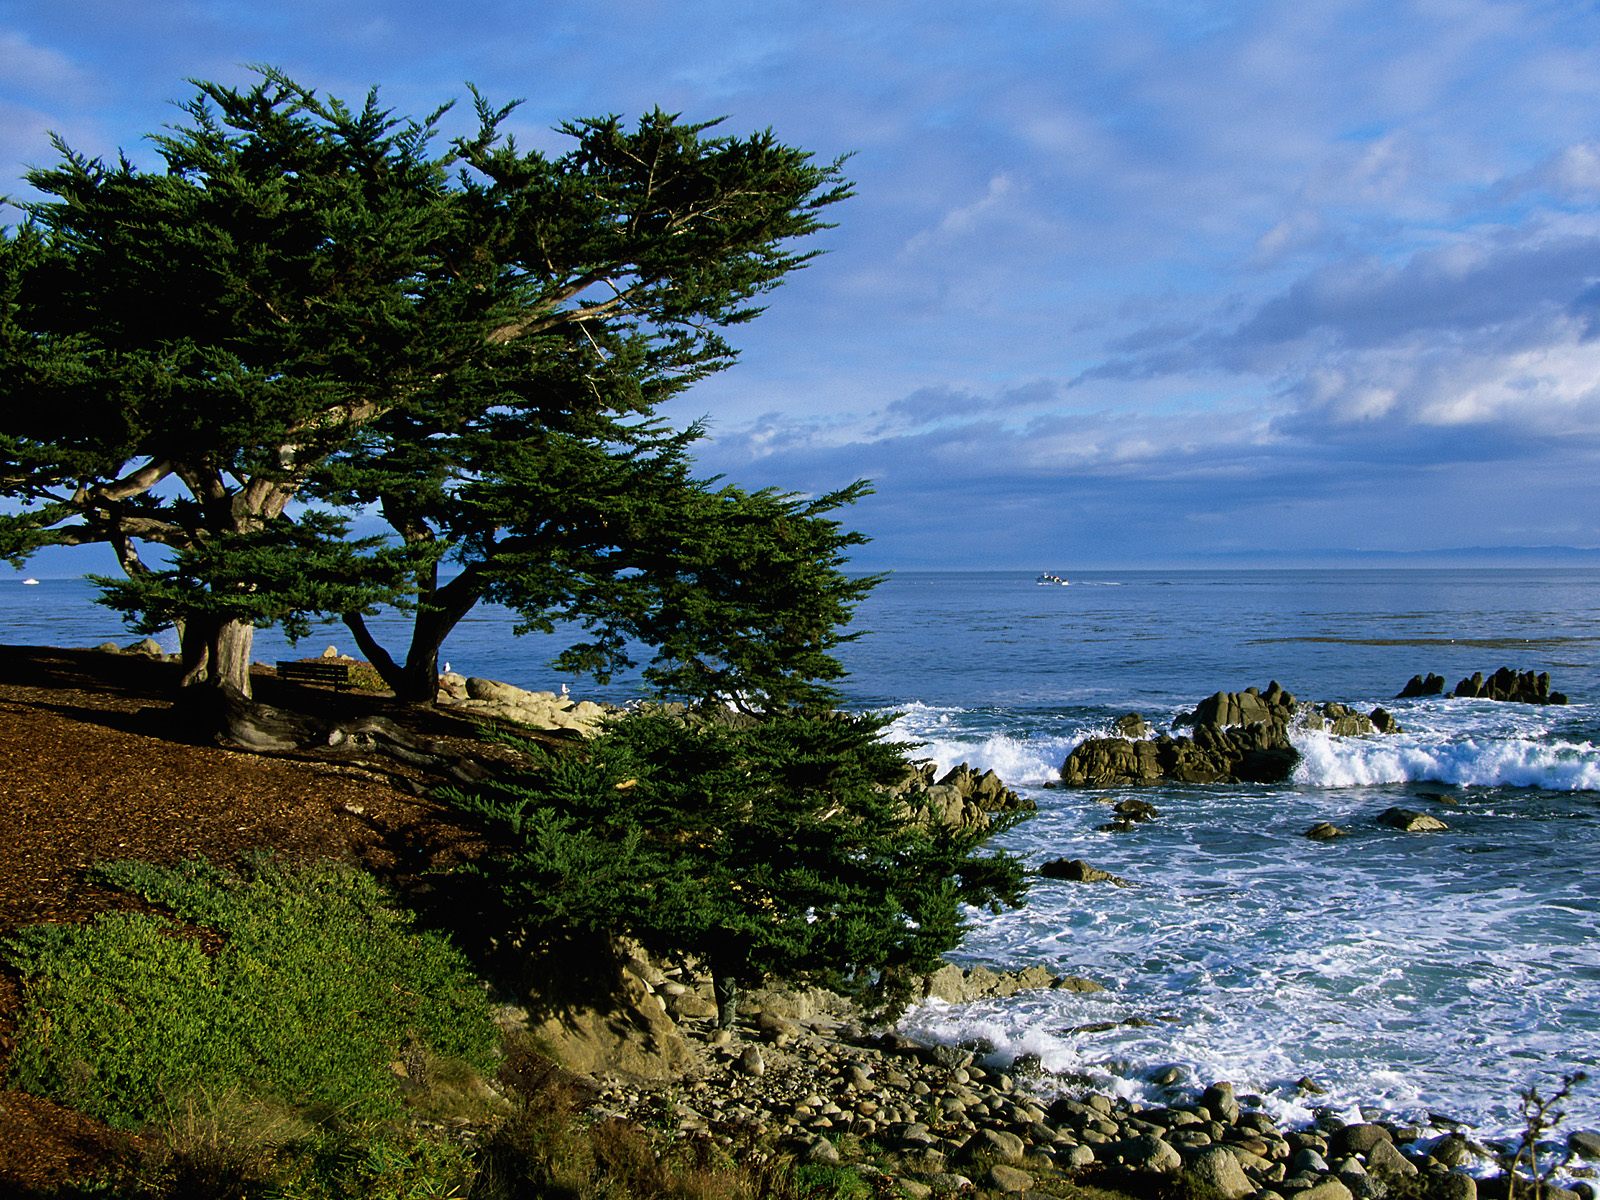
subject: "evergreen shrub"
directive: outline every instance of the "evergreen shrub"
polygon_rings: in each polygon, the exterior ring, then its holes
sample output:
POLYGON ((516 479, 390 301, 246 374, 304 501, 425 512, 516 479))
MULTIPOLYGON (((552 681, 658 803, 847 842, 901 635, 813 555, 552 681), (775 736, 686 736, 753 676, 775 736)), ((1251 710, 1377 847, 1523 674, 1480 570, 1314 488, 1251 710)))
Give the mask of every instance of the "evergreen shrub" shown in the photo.
POLYGON ((782 708, 749 720, 685 720, 657 710, 633 714, 583 746, 553 753, 523 743, 537 767, 520 778, 445 793, 486 828, 492 847, 474 864, 505 908, 505 922, 547 942, 578 936, 630 936, 657 954, 698 957, 723 982, 749 982, 768 977, 810 982, 895 1003, 900 984, 935 968, 964 932, 962 905, 1017 905, 1024 887, 1022 865, 1010 854, 980 854, 983 841, 1006 822, 983 832, 928 828, 910 823, 887 788, 905 774, 904 748, 881 740, 883 718, 782 708))

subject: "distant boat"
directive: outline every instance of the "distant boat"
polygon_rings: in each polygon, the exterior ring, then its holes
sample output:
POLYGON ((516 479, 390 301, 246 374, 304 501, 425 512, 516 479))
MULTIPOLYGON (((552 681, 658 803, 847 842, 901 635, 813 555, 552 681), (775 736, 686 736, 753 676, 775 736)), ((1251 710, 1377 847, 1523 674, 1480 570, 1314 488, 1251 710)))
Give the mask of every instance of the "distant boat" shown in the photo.
POLYGON ((38 579, 30 577, 22 581, 24 586, 38 586, 40 582, 38 579))
POLYGON ((1041 585, 1047 585, 1070 586, 1070 581, 1063 577, 1049 572, 1045 572, 1040 574, 1036 579, 1036 584, 1041 585))

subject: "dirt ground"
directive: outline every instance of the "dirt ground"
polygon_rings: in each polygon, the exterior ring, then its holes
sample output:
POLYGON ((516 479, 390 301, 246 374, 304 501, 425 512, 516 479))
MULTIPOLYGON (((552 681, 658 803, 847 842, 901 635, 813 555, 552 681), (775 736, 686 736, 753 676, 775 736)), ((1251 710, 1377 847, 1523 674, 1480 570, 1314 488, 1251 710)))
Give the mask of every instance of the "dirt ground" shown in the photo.
MULTIPOLYGON (((171 712, 178 667, 160 660, 92 651, 0 646, 0 934, 33 923, 82 920, 110 907, 133 907, 137 902, 91 883, 86 869, 98 862, 131 857, 165 864, 200 855, 223 864, 265 847, 290 860, 330 857, 357 863, 384 877, 404 879, 461 853, 471 839, 427 793, 435 781, 421 771, 385 760, 322 762, 308 756, 265 756, 186 741, 171 712)), ((0 1090, 0 1195, 42 1195, 103 1159, 116 1139, 110 1130, 58 1105, 13 1090, 0 1090)), ((259 700, 335 719, 385 714, 447 753, 475 746, 475 727, 443 712, 402 710, 385 697, 286 683, 262 673, 253 681, 259 700)), ((0 972, 0 1068, 7 1053, 19 994, 18 981, 0 972)))

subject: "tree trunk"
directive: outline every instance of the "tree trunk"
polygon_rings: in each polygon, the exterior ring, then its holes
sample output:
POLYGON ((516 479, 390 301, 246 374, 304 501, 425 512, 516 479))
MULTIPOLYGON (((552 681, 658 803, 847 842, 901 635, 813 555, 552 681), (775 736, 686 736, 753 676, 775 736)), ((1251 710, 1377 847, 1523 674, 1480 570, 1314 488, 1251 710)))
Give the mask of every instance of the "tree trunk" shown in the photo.
POLYGON ((250 672, 254 626, 244 622, 199 615, 188 618, 181 630, 182 683, 184 687, 203 685, 214 687, 230 686, 247 698, 252 695, 250 672))
POLYGON ((713 973, 713 990, 717 1011, 716 1026, 720 1029, 727 1029, 732 1027, 737 1017, 739 993, 739 987, 736 978, 730 975, 713 973))
POLYGON ((397 664, 389 653, 375 640, 360 613, 346 614, 344 620, 363 652, 399 700, 416 705, 433 705, 437 696, 440 653, 443 643, 456 626, 478 602, 481 594, 478 573, 470 567, 444 585, 438 585, 436 573, 422 579, 408 652, 404 664, 397 664))

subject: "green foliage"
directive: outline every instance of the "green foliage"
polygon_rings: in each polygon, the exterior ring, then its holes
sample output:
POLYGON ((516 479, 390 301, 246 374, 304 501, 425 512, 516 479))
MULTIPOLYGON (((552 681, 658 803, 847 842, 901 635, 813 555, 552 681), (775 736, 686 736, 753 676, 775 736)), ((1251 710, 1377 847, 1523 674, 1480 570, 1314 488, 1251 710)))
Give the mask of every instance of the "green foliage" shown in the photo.
POLYGON ((485 998, 456 951, 436 935, 418 932, 369 877, 331 865, 292 871, 262 860, 238 877, 199 861, 171 869, 128 862, 104 868, 104 878, 223 938, 213 955, 171 920, 147 914, 108 913, 82 925, 32 927, 8 939, 6 953, 25 980, 25 998, 10 1075, 12 1085, 59 1099, 117 1126, 136 1127, 168 1116, 200 1092, 232 1089, 353 1118, 397 1112, 396 1081, 387 1066, 414 1044, 488 1068, 496 1045, 485 998))
POLYGON ((752 493, 733 487, 700 486, 682 489, 650 514, 646 531, 620 560, 625 568, 602 583, 591 574, 590 587, 607 594, 581 597, 573 604, 574 615, 597 614, 587 622, 602 635, 569 650, 564 665, 574 669, 591 668, 608 652, 624 661, 624 636, 650 647, 651 658, 643 677, 663 694, 696 703, 727 703, 750 713, 795 706, 818 710, 834 707, 839 697, 830 685, 845 673, 832 652, 857 635, 843 633, 857 604, 882 578, 850 575, 845 572, 847 550, 867 539, 843 528, 830 514, 867 494, 867 485, 861 483, 811 500, 767 490, 752 493))
POLYGON ((437 1200, 466 1197, 477 1174, 476 1164, 466 1146, 404 1126, 367 1124, 322 1134, 296 1148, 296 1153, 281 1164, 271 1193, 278 1200, 437 1200))
POLYGON ((110 543, 128 574, 110 602, 147 624, 183 621, 186 661, 206 656, 245 692, 249 626, 345 615, 368 656, 402 694, 431 701, 438 643, 490 585, 512 594, 532 622, 565 603, 626 544, 624 524, 561 503, 540 507, 498 483, 546 480, 540 495, 603 497, 621 474, 632 489, 686 486, 675 446, 636 418, 735 358, 724 331, 757 315, 757 301, 813 255, 795 244, 825 227, 822 213, 849 193, 839 169, 762 133, 736 138, 656 110, 628 128, 615 116, 564 124, 565 154, 523 150, 502 128, 514 106, 495 108, 476 94, 477 131, 436 148, 439 111, 419 119, 399 118, 369 94, 359 107, 321 96, 269 68, 246 90, 199 82, 180 123, 151 139, 165 163, 158 172, 89 158, 56 141, 59 163, 28 173, 36 193, 21 228, 0 232, 0 491, 22 506, 0 517, 0 554, 19 558, 46 544, 110 543), (417 596, 414 643, 403 667, 372 641, 361 613, 412 592, 417 596), (336 507, 374 505, 394 529, 394 546, 344 542, 328 514, 299 508, 308 496, 336 507), (462 569, 448 585, 436 573, 447 555, 462 569), (155 565, 140 555, 150 543, 166 548, 155 565))
POLYGON ((581 934, 628 934, 658 953, 699 955, 728 979, 805 978, 858 994, 933 969, 962 934, 961 905, 1019 903, 1024 881, 1021 863, 1007 855, 980 855, 981 836, 909 825, 883 787, 905 770, 900 748, 879 741, 880 718, 781 709, 755 720, 686 722, 658 713, 634 714, 578 750, 542 757, 540 769, 520 780, 448 795, 487 829, 493 847, 477 864, 513 921, 545 940, 581 934))

